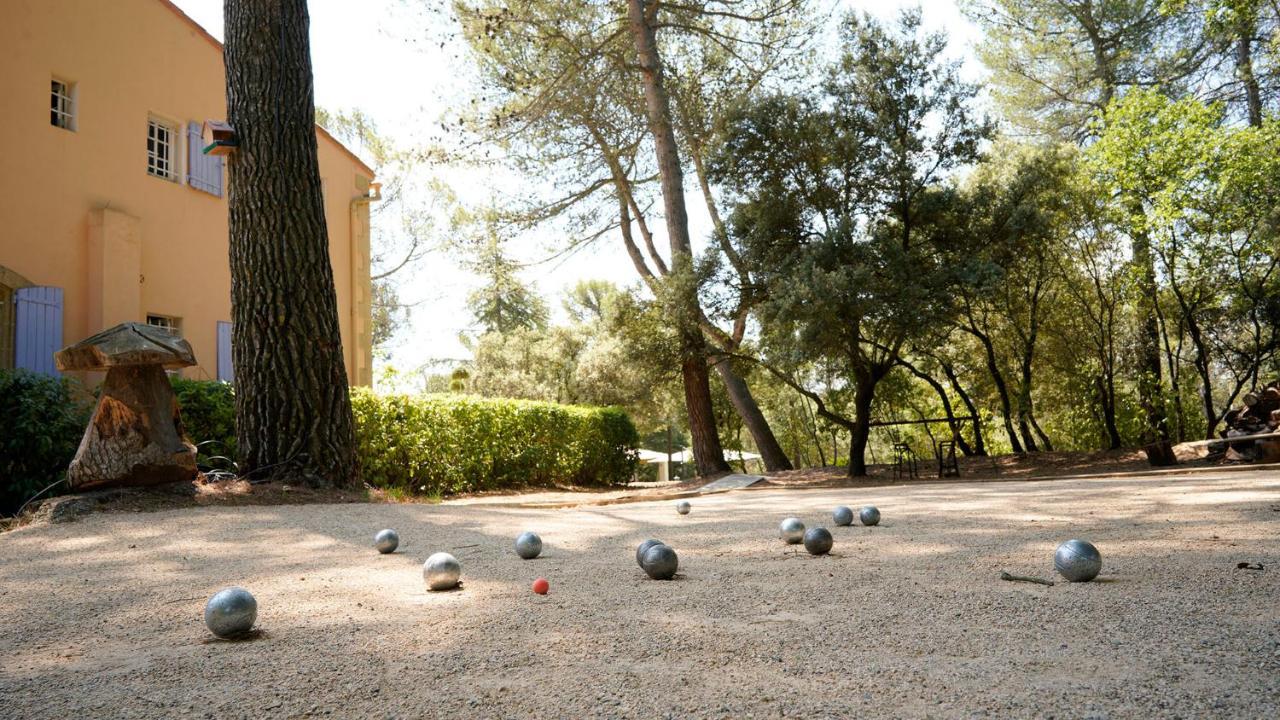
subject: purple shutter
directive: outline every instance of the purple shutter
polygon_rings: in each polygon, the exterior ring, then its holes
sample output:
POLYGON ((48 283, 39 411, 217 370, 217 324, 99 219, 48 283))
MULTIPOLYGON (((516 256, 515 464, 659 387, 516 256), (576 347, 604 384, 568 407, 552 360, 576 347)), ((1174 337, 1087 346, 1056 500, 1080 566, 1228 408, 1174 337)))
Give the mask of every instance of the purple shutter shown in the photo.
POLYGON ((52 356, 62 345, 63 299, 63 289, 54 287, 27 287, 16 290, 14 295, 15 309, 15 367, 53 376, 59 376, 52 356))
POLYGON ((223 169, 223 160, 222 156, 204 155, 203 150, 202 125, 192 120, 188 126, 188 184, 193 188, 220 197, 222 196, 223 169))
POLYGON ((232 361, 232 323, 224 321, 217 321, 217 380, 230 383, 234 381, 234 375, 232 361))

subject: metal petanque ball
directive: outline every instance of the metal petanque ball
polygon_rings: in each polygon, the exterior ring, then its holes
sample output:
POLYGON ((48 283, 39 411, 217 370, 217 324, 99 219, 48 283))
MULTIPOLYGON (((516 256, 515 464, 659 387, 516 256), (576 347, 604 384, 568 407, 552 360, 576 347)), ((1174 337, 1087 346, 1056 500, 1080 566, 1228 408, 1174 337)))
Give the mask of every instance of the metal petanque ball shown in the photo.
POLYGON ((816 527, 806 531, 803 537, 803 543, 807 551, 813 555, 823 555, 828 553, 831 549, 833 545, 833 538, 830 532, 824 528, 816 527))
POLYGON ((880 512, 874 505, 861 508, 859 515, 861 523, 866 526, 873 526, 878 524, 880 520, 880 512))
POLYGON ((636 552, 636 561, 639 566, 643 567, 643 559, 646 552, 652 547, 659 545, 663 545, 662 541, 654 539, 647 539, 638 546, 636 552))
POLYGON ((386 554, 392 553, 397 549, 399 542, 399 537, 396 531, 392 529, 385 529, 380 531, 375 535, 374 544, 379 553, 386 554))
POLYGON ((803 523, 799 518, 791 517, 783 520, 780 525, 779 531, 781 539, 788 544, 797 544, 802 542, 805 531, 805 527, 803 523))
POLYGON ((429 557, 423 565, 423 575, 429 590, 436 591, 452 589, 460 583, 461 567, 457 559, 449 553, 437 552, 429 557))
POLYGON ((678 557, 675 551, 668 546, 659 544, 649 548, 644 555, 641 562, 641 567, 650 578, 657 580, 669 580, 673 578, 678 568, 678 557))
POLYGON ((681 515, 686 515, 690 513, 691 507, 690 503, 687 501, 680 501, 676 506, 677 512, 681 515))
POLYGON ((218 592, 207 602, 204 612, 204 618, 206 625, 213 634, 220 638, 233 638, 247 633, 256 621, 257 605, 255 598, 247 590, 237 587, 230 587, 218 592))
POLYGON ((543 547, 542 542, 539 536, 532 532, 523 532, 515 541, 515 551, 522 559, 532 559, 539 556, 543 547))
POLYGON ((1086 541, 1078 539, 1071 539, 1060 544, 1056 550, 1054 562, 1056 571, 1070 582, 1088 582, 1097 577, 1101 569, 1102 561, 1100 553, 1095 546, 1086 541))
POLYGON ((854 516, 852 510, 846 506, 838 506, 833 511, 832 515, 834 524, 838 526, 848 526, 852 524, 854 516))

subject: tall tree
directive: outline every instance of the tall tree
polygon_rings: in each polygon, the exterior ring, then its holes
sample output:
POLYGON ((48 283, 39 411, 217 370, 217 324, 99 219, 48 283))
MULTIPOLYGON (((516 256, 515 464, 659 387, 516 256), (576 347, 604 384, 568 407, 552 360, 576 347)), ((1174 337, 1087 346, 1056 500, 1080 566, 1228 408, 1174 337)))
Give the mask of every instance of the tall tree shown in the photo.
POLYGON ((641 73, 647 117, 657 159, 674 282, 670 299, 672 318, 678 331, 682 350, 681 367, 685 390, 686 408, 697 469, 700 475, 729 470, 718 435, 709 382, 706 342, 699 324, 699 311, 687 211, 685 205, 683 172, 671 117, 670 101, 663 83, 663 68, 657 45, 653 15, 659 3, 642 0, 628 0, 628 23, 641 73))
POLYGON ((225 58, 228 120, 238 135, 239 145, 229 162, 229 230, 232 285, 233 353, 236 369, 237 443, 243 473, 318 486, 350 487, 360 482, 340 332, 317 155, 313 82, 308 36, 309 22, 305 0, 227 0, 225 7, 225 58))
MULTIPOLYGON (((654 196, 667 208, 643 90, 643 73, 637 73, 637 54, 626 3, 607 4, 543 0, 521 0, 517 2, 457 2, 455 6, 486 83, 484 110, 475 123, 485 140, 498 144, 515 168, 538 173, 552 181, 556 196, 538 199, 524 217, 529 224, 568 219, 576 247, 617 230, 643 282, 673 309, 672 325, 688 326, 676 316, 694 314, 705 363, 709 356, 771 469, 790 467, 745 381, 714 353, 734 349, 745 331, 746 310, 733 316, 733 331, 720 330, 697 301, 703 276, 673 269, 685 261, 663 257, 648 219, 654 196), (602 219, 611 217, 613 224, 601 227, 602 219)), ((727 76, 759 74, 759 58, 785 54, 788 32, 774 33, 775 28, 792 26, 805 0, 700 0, 690 3, 645 3, 662 71, 668 71, 667 56, 694 38, 712 38, 733 60, 727 76)), ((681 234, 668 232, 667 245, 683 256, 681 234)), ((682 131, 669 105, 666 117, 679 143, 682 131)))
POLYGON ((732 220, 733 232, 764 289, 760 312, 769 355, 782 361, 766 361, 772 372, 815 403, 819 415, 850 432, 849 474, 864 475, 875 388, 897 364, 907 339, 929 323, 948 322, 954 310, 950 305, 955 283, 971 256, 954 245, 965 236, 948 228, 957 193, 945 183, 948 173, 978 160, 980 144, 991 135, 992 125, 969 108, 976 89, 960 80, 956 65, 942 60, 946 37, 922 32, 920 11, 904 12, 896 26, 888 29, 872 19, 849 15, 842 26, 843 49, 817 96, 770 95, 746 107, 729 124, 715 164, 717 174, 742 192, 732 220), (835 394, 853 396, 833 404, 788 371, 802 359, 819 357, 840 365, 849 382, 835 394), (847 402, 853 408, 852 419, 838 406, 847 402))
POLYGON ((1203 16, 1193 8, 1172 6, 1168 0, 963 0, 964 9, 986 32, 977 52, 993 73, 994 94, 1009 121, 1023 130, 1075 140, 1089 134, 1091 119, 1128 88, 1192 83, 1210 53, 1201 31, 1203 16))

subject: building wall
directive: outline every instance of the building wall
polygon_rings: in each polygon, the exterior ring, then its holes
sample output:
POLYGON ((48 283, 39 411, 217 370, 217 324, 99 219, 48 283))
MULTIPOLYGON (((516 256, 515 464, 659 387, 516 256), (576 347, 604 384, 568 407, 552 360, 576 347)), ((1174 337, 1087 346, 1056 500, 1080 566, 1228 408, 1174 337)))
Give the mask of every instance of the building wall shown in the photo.
MULTIPOLYGON (((34 284, 64 288, 63 340, 65 346, 122 321, 144 321, 149 313, 178 317, 200 365, 183 371, 186 377, 209 379, 217 377, 216 324, 231 318, 226 193, 218 198, 185 183, 187 123, 225 117, 225 79, 220 45, 164 0, 7 0, 0 28, 0 180, 0 267, 34 284), (178 125, 178 183, 147 174, 147 121, 152 115, 178 125), (54 78, 73 83, 76 124, 74 132, 50 124, 50 82, 54 78)), ((368 194, 372 171, 332 138, 318 128, 318 150, 347 374, 354 385, 371 383, 368 205, 359 200, 368 194)))

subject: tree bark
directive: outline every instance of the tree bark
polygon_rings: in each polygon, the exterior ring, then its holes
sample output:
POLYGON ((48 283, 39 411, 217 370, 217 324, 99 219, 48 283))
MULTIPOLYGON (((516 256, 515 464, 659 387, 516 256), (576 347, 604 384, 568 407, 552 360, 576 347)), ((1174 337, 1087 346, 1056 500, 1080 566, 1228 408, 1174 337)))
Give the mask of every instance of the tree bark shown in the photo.
POLYGON ((975 327, 964 327, 963 329, 978 339, 984 350, 984 356, 988 371, 996 388, 1001 405, 1003 421, 1013 452, 1020 454, 1025 452, 1013 424, 1012 406, 1007 385, 999 368, 992 341, 986 334, 980 331, 975 327))
POLYGON ((751 434, 765 466, 768 471, 779 471, 793 469, 791 462, 778 441, 744 379, 734 372, 730 361, 726 358, 722 358, 714 365, 725 386, 727 394, 736 411, 751 434))
POLYGON ((692 255, 684 193, 683 174, 671 118, 670 103, 662 81, 662 67, 657 48, 654 29, 646 12, 647 0, 628 0, 628 19, 643 82, 647 116, 655 147, 671 254, 672 278, 680 287, 673 318, 681 339, 682 371, 690 430, 698 474, 703 475, 729 470, 717 432, 706 363, 706 344, 698 323, 699 305, 693 278, 692 255))
POLYGON ((240 469, 247 475, 302 482, 318 487, 351 487, 360 483, 348 386, 344 363, 317 155, 308 15, 305 0, 227 0, 225 6, 225 60, 228 122, 234 127, 240 144, 229 160, 229 228, 237 429, 240 469))
MULTIPOLYGON (((1138 233, 1132 239, 1132 258, 1138 274, 1139 296, 1137 309, 1141 324, 1138 343, 1139 365, 1139 400, 1147 416, 1148 438, 1157 441, 1169 441, 1168 423, 1163 408, 1159 320, 1157 316, 1158 299, 1154 258, 1149 237, 1144 233, 1138 233)), ((1145 210, 1139 206, 1134 208, 1133 212, 1145 214, 1145 210)))
POLYGON ((964 390, 954 369, 951 365, 945 362, 938 361, 950 384, 966 407, 972 419, 974 438, 973 455, 978 456, 987 456, 986 452, 981 419, 975 404, 969 394, 964 390))
POLYGON ((862 372, 854 374, 857 385, 854 398, 855 417, 853 426, 850 430, 850 451, 848 473, 849 477, 863 477, 867 475, 867 467, 865 455, 869 437, 872 404, 875 385, 878 381, 873 373, 862 372))
POLYGON ((1262 104, 1260 87, 1254 71, 1252 56, 1252 43, 1255 29, 1251 23, 1242 22, 1236 40, 1236 65, 1238 77, 1244 87, 1249 124, 1253 127, 1261 127, 1263 120, 1262 104))
POLYGON ((66 476, 68 488, 78 491, 105 486, 142 486, 194 480, 197 476, 196 449, 186 438, 177 400, 168 376, 159 364, 136 366, 111 367, 101 386, 95 410, 66 476))

